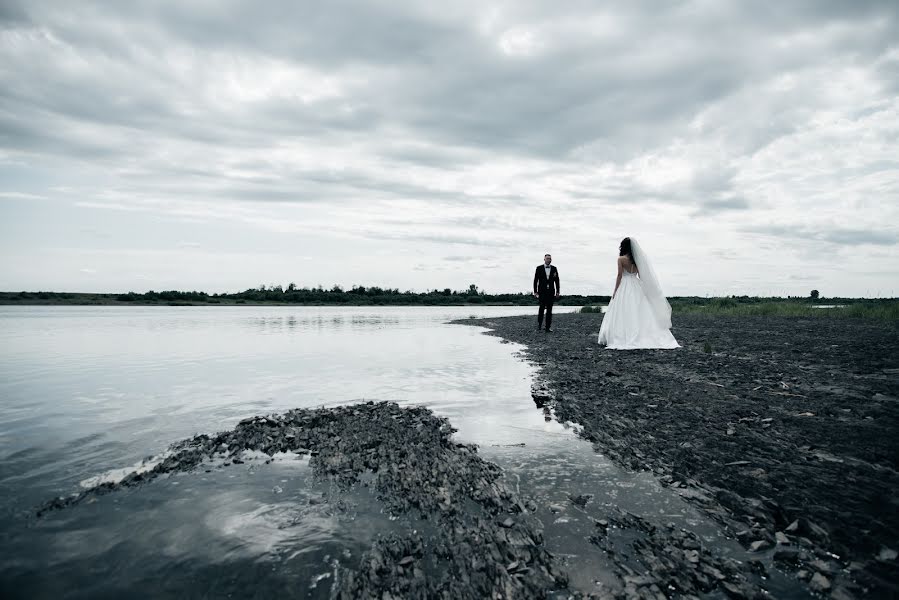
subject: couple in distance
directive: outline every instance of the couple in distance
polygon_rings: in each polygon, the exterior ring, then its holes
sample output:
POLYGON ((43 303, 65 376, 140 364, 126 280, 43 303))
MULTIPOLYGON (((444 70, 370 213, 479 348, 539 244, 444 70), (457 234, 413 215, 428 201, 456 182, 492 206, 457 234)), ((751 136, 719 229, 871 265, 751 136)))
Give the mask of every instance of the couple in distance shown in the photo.
MULTIPOLYGON (((598 343, 612 349, 627 349, 676 348, 680 346, 671 333, 671 308, 663 293, 657 276, 647 256, 635 239, 626 236, 620 244, 615 288, 600 328, 598 343)), ((553 302, 560 297, 560 282, 558 269, 551 264, 552 258, 550 254, 545 254, 544 264, 537 267, 533 282, 534 296, 539 299, 538 330, 543 328, 544 318, 546 331, 551 332, 553 302)))

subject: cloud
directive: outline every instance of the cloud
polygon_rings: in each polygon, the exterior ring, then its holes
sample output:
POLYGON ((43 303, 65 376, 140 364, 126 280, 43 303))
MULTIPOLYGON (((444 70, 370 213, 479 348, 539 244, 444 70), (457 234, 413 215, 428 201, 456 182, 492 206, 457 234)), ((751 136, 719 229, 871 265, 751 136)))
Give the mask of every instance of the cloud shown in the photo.
POLYGON ((745 198, 737 197, 728 197, 723 199, 702 201, 699 205, 699 209, 693 215, 711 215, 726 211, 741 210, 746 210, 751 207, 745 198))
MULTIPOLYGON (((197 3, 8 1, 0 4, 0 166, 16 173, 3 182, 4 215, 36 253, 52 242, 40 233, 50 217, 45 209, 25 206, 32 198, 85 211, 70 218, 114 223, 126 236, 144 232, 165 248, 195 238, 212 251, 218 239, 237 239, 245 248, 315 237, 318 245, 366 257, 415 250, 425 268, 403 286, 460 286, 425 277, 450 257, 487 252, 526 262, 546 245, 582 259, 585 272, 625 232, 639 231, 671 248, 693 247, 697 238, 727 269, 720 280, 755 282, 760 267, 743 257, 770 258, 778 249, 770 240, 791 239, 803 260, 814 261, 823 246, 843 248, 858 243, 887 250, 887 255, 870 259, 884 265, 895 260, 896 233, 887 224, 899 221, 899 4, 887 1, 802 0, 783 4, 715 3, 697 0, 660 5, 648 0, 602 4, 580 0, 560 6, 549 1, 482 3, 466 0, 442 8, 425 1, 370 2, 346 0, 197 3)), ((472 261, 492 290, 512 284, 516 278, 472 261)), ((333 276, 363 283, 349 259, 333 276)), ((0 280, 18 288, 22 271, 8 271, 0 280)), ((114 251, 115 239, 86 241, 114 251)), ((56 232, 66 241, 78 237, 73 232, 56 232)))
POLYGON ((899 234, 894 232, 836 227, 823 228, 812 228, 802 225, 794 226, 772 225, 745 228, 745 231, 779 238, 798 240, 808 240, 838 245, 857 246, 861 245, 892 246, 899 244, 899 234))

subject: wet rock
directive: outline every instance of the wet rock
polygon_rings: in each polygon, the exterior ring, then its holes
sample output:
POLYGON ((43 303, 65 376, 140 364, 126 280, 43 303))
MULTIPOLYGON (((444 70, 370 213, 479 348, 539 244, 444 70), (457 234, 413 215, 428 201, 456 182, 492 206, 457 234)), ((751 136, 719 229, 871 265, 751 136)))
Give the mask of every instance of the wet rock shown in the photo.
POLYGON ((887 547, 882 547, 878 555, 878 559, 882 561, 893 561, 897 559, 897 551, 887 547))
POLYGON ((777 562, 791 564, 795 564, 799 562, 799 550, 792 548, 780 548, 774 552, 773 559, 777 562))
POLYGON ((848 586, 838 586, 834 587, 830 594, 830 598, 834 600, 856 600, 856 598, 862 597, 853 593, 848 586))
POLYGON ((809 537, 817 541, 825 542, 829 540, 829 533, 823 528, 809 519, 805 518, 800 518, 800 525, 801 531, 805 533, 809 537))
POLYGON ((812 590, 821 593, 827 593, 831 588, 831 583, 829 578, 820 573, 815 573, 810 579, 809 586, 812 590))
POLYGON ((593 498, 593 494, 581 494, 575 495, 569 494, 568 497, 571 502, 576 505, 581 507, 585 507, 589 501, 593 498))

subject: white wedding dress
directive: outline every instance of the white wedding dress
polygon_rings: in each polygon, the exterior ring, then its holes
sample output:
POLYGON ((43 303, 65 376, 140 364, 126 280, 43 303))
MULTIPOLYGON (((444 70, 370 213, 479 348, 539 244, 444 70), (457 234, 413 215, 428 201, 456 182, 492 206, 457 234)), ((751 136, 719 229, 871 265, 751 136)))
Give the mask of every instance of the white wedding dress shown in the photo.
MULTIPOLYGON (((655 310, 651 301, 652 295, 648 295, 638 274, 622 271, 622 278, 615 296, 610 302, 602 322, 598 342, 612 349, 624 350, 633 349, 667 349, 680 347, 670 331, 670 305, 668 309, 668 321, 658 315, 661 311, 655 310)), ((662 300, 666 306, 667 302, 662 296, 662 300)))

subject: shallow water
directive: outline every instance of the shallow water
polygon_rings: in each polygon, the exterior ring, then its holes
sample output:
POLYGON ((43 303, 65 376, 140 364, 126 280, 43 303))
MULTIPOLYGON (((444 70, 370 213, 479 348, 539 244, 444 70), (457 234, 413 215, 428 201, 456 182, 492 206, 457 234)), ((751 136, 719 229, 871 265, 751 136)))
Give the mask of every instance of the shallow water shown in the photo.
POLYGON ((549 549, 567 559, 575 586, 589 591, 608 582, 608 566, 586 539, 593 526, 587 513, 613 506, 687 526, 724 552, 742 558, 742 550, 672 492, 661 487, 650 475, 619 470, 535 405, 529 396, 534 369, 515 357, 520 348, 483 334, 481 329, 447 324, 450 319, 530 313, 523 307, 8 307, 0 311, 0 594, 12 598, 178 597, 203 594, 269 597, 279 592, 326 597, 337 561, 352 566, 377 534, 401 527, 427 525, 391 520, 364 485, 341 493, 311 476, 307 461, 282 457, 268 465, 255 461, 166 478, 54 514, 36 522, 27 518, 32 507, 54 496, 70 494, 99 479, 112 479, 134 469, 145 457, 162 454, 171 443, 195 434, 229 429, 248 416, 281 412, 297 407, 333 406, 367 400, 392 400, 404 405, 423 405, 450 419, 460 441, 478 443, 482 456, 504 467, 507 479, 525 495, 537 498, 549 549), (594 493, 594 500, 585 511, 569 503, 567 494, 594 493))

